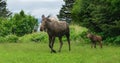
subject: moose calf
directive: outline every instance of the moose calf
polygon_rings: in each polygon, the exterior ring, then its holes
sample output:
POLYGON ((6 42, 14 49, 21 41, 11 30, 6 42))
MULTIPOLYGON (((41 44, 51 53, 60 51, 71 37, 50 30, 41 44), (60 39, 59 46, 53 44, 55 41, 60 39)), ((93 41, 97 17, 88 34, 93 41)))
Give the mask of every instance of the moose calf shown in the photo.
POLYGON ((94 45, 94 48, 96 48, 96 42, 97 44, 97 41, 102 49, 102 37, 100 36, 89 33, 87 34, 87 38, 89 38, 90 39, 92 43, 91 44, 91 49, 94 45))

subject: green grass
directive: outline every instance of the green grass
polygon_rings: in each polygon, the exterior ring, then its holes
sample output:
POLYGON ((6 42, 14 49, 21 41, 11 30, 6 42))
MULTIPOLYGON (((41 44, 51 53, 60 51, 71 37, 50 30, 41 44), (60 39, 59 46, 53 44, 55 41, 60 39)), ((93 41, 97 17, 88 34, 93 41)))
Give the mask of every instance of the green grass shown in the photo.
MULTIPOLYGON (((96 49, 92 48, 91 49, 89 44, 85 44, 78 42, 71 42, 71 47, 72 49, 69 53, 68 49, 68 45, 67 42, 64 42, 63 47, 61 52, 59 54, 58 52, 54 54, 53 52, 51 55, 50 50, 48 47, 48 43, 1 43, 0 46, 0 63, 120 63, 120 47, 118 46, 103 46, 102 50, 98 45, 96 49)), ((59 42, 58 42, 56 44, 55 42, 55 46, 54 49, 57 50, 59 49, 59 42)))

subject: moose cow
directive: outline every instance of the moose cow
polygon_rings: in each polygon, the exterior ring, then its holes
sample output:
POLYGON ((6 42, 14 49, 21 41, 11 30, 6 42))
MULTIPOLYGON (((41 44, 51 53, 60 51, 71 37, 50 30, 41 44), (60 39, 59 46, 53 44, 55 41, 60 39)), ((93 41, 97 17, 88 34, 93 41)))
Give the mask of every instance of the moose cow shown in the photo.
POLYGON ((70 45, 70 37, 69 39, 70 35, 70 32, 68 23, 64 21, 57 21, 52 19, 52 20, 48 18, 51 16, 45 17, 43 14, 42 16, 42 22, 40 27, 40 31, 46 31, 49 37, 49 47, 51 50, 51 54, 52 52, 55 53, 57 52, 53 49, 53 47, 55 39, 55 37, 58 37, 60 42, 60 46, 59 51, 60 52, 63 44, 62 40, 62 36, 65 35, 67 38, 68 43, 69 47, 69 52, 71 50, 70 45))

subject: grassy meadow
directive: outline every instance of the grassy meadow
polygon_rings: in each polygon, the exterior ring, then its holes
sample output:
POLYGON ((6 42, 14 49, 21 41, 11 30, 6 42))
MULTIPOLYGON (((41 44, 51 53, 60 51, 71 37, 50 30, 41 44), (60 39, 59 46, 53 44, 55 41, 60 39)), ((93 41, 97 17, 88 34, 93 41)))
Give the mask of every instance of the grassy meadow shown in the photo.
MULTIPOLYGON (((69 53, 68 49, 68 45, 65 41, 61 52, 59 53, 60 52, 54 53, 50 53, 50 49, 48 48, 48 44, 46 43, 14 43, 0 44, 0 63, 120 63, 120 47, 116 46, 104 46, 102 49, 98 47, 96 49, 92 48, 91 49, 89 44, 83 44, 76 42, 71 42, 71 45, 72 49, 69 53)), ((54 49, 57 50, 58 50, 59 46, 59 43, 55 43, 55 45, 54 49)))
MULTIPOLYGON (((98 46, 97 46, 96 50, 95 48, 91 48, 90 43, 84 41, 84 40, 81 36, 80 38, 81 33, 87 30, 86 28, 83 28, 79 26, 75 25, 71 25, 70 28, 71 32, 71 49, 70 53, 68 50, 68 46, 67 42, 65 38, 63 38, 64 43, 63 44, 62 50, 59 54, 59 52, 55 53, 50 53, 50 50, 48 46, 48 38, 46 33, 44 32, 35 33, 26 35, 22 37, 17 37, 13 35, 8 36, 3 40, 1 39, 2 42, 0 44, 0 63, 120 63, 120 47, 118 46, 114 46, 110 45, 108 46, 104 45, 102 49, 98 46), (5 43, 2 41, 6 41, 5 43)), ((57 52, 59 48, 59 43, 57 38, 54 45, 54 48, 57 52)))

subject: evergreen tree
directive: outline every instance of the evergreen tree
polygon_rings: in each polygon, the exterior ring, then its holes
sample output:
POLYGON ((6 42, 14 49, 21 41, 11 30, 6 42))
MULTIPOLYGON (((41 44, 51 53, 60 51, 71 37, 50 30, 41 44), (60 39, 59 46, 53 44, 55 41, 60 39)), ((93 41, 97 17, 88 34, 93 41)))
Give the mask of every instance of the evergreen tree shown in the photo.
POLYGON ((73 4, 75 0, 64 0, 65 4, 66 5, 63 5, 59 13, 60 14, 56 16, 60 19, 58 20, 64 21, 62 20, 69 22, 71 21, 71 12, 73 5, 73 4))
POLYGON ((10 16, 11 14, 11 12, 6 8, 7 4, 5 0, 0 0, 0 17, 5 17, 3 18, 10 16))

